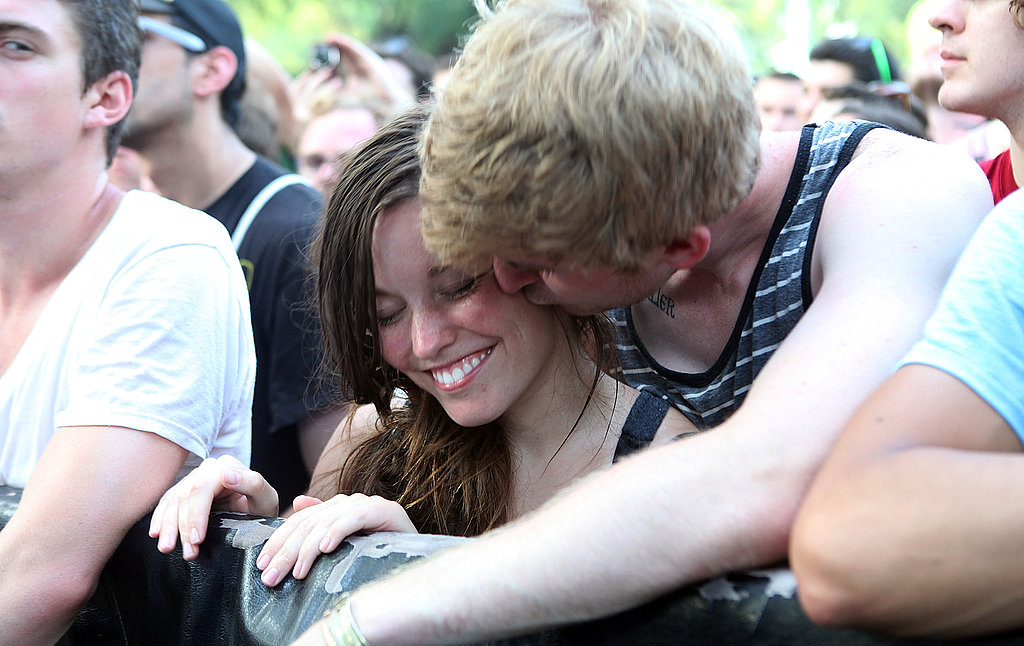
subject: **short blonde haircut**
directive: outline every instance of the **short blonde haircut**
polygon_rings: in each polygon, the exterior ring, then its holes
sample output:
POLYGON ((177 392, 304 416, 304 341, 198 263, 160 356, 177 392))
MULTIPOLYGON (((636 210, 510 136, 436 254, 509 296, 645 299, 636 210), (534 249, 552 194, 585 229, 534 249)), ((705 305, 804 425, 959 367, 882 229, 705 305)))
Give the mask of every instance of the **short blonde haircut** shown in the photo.
POLYGON ((711 9, 681 0, 499 0, 491 13, 477 1, 484 19, 477 25, 428 124, 421 152, 424 166, 421 186, 425 241, 447 264, 482 265, 494 257, 540 255, 588 267, 604 265, 625 269, 635 268, 645 253, 729 212, 751 189, 758 162, 760 126, 753 97, 751 78, 741 44, 730 24, 711 9))

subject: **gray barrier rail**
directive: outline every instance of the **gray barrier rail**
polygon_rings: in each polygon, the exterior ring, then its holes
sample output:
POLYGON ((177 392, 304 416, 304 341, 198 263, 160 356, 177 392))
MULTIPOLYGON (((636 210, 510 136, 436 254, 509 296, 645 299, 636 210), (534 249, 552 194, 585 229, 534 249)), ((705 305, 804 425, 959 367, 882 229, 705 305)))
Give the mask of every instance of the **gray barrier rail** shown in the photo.
MULTIPOLYGON (((465 539, 384 533, 353 537, 334 553, 320 557, 304 582, 289 578, 274 589, 262 585, 255 562, 262 544, 282 520, 218 512, 211 521, 207 539, 195 561, 183 562, 179 548, 169 555, 161 554, 147 533, 148 517, 133 527, 104 570, 97 591, 59 644, 65 646, 98 645, 260 646, 288 644, 324 613, 341 593, 465 539)), ((937 643, 887 638, 857 631, 824 629, 807 620, 796 599, 796 584, 789 570, 783 567, 739 573, 682 589, 643 606, 615 616, 491 644, 506 646, 719 645, 757 645, 874 646, 937 643)), ((0 527, 4 526, 20 500, 20 490, 0 486, 0 527)), ((956 642, 962 644, 1007 645, 1024 643, 1024 632, 1009 635, 956 642)))

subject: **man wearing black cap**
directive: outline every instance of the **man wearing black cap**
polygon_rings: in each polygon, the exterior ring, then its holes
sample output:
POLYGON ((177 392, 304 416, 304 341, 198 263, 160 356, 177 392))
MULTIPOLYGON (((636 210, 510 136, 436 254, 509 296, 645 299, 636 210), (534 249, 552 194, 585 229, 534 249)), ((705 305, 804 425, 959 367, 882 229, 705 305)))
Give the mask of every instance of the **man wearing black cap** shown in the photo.
POLYGON ((258 368, 253 413, 253 468, 262 472, 278 490, 285 506, 308 486, 308 476, 327 437, 340 420, 340 412, 323 411, 330 402, 324 389, 311 381, 319 359, 317 328, 304 307, 305 249, 322 203, 316 190, 245 146, 233 129, 238 120, 245 81, 246 58, 241 28, 233 10, 221 0, 141 0, 140 24, 145 34, 138 96, 127 121, 124 144, 138 151, 149 164, 151 176, 160 194, 213 215, 230 231, 249 283, 258 368))
POLYGON ((55 644, 96 589, 102 569, 131 526, 150 510, 179 473, 206 458, 229 455, 248 460, 255 360, 245 281, 226 231, 208 215, 141 190, 122 193, 109 182, 107 169, 120 139, 120 125, 132 102, 141 48, 134 0, 0 0, 0 115, 0 367, 0 484, 23 490, 19 506, 0 533, 0 644, 55 644))

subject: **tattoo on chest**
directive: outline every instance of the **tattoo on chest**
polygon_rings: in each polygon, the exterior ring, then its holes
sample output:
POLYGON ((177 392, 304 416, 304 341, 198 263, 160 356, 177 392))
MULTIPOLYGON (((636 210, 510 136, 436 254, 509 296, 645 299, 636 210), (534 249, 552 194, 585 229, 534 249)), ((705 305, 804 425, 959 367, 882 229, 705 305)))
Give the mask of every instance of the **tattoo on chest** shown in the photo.
POLYGON ((673 299, 666 296, 659 289, 657 293, 651 296, 649 296, 647 300, 653 304, 669 317, 674 319, 675 317, 674 309, 675 303, 673 299))

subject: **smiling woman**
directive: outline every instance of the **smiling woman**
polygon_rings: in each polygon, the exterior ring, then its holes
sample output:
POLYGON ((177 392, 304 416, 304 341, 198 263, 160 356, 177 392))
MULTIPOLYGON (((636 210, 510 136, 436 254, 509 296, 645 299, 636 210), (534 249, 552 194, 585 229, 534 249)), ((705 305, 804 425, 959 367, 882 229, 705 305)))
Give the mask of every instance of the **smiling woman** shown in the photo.
MULTIPOLYGON (((347 158, 328 205, 314 251, 320 312, 329 362, 351 401, 361 405, 335 433, 315 469, 310 496, 295 499, 296 513, 268 540, 257 563, 266 584, 277 585, 291 569, 296 578, 305 577, 317 555, 334 550, 347 535, 359 531, 419 531, 438 534, 477 535, 535 508, 572 481, 646 445, 691 430, 684 418, 665 402, 615 382, 605 316, 577 317, 553 307, 532 304, 522 292, 503 293, 491 271, 471 272, 440 264, 425 248, 420 229, 418 140, 428 110, 418 107, 382 129, 347 158)), ((168 553, 181 535, 185 559, 195 558, 212 508, 276 515, 278 497, 261 476, 230 460, 209 460, 164 496, 154 515, 150 534, 160 537, 159 548, 168 553)))

